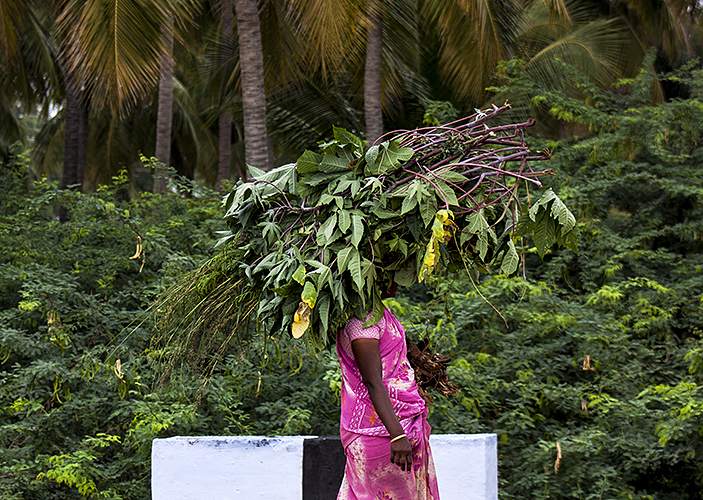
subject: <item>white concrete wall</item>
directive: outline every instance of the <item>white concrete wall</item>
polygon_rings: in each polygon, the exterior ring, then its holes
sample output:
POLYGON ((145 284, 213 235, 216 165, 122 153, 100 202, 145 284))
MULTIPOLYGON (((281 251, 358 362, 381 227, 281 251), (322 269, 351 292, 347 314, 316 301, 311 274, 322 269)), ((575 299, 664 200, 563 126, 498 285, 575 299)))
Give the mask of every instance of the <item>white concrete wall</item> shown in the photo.
MULTIPOLYGON (((152 450, 152 500, 226 500, 233 499, 302 500, 302 465, 303 441, 310 436, 275 437, 232 436, 228 437, 178 437, 154 440, 152 450)), ((432 435, 430 441, 437 472, 441 500, 497 500, 497 442, 495 433, 475 435, 432 435)))
POLYGON ((497 500, 497 436, 493 434, 455 435, 438 435, 430 436, 430 446, 432 450, 438 481, 440 495, 442 500, 497 500))

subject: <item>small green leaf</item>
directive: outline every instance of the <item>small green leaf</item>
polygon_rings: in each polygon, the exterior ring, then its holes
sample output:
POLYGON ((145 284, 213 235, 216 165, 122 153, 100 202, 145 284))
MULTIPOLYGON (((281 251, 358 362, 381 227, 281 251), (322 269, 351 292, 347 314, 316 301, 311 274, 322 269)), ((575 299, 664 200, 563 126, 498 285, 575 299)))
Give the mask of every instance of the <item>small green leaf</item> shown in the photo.
POLYGON ((415 208, 417 204, 416 194, 419 188, 419 181, 413 181, 406 192, 404 194, 402 206, 401 211, 401 216, 409 212, 415 208))
POLYGON ((434 181, 436 185, 440 190, 443 197, 438 195, 438 199, 442 199, 442 204, 444 204, 444 199, 450 205, 458 206, 459 204, 455 193, 453 189, 447 184, 441 180, 437 180, 434 181))
POLYGON ((299 174, 302 175, 314 173, 319 171, 319 165, 322 160, 322 156, 318 154, 308 150, 306 150, 297 161, 297 169, 299 174))
POLYGON ((363 218, 357 215, 352 215, 352 230, 351 243, 357 248, 364 234, 364 227, 363 218))
POLYGON ((338 252, 337 259, 337 267, 340 274, 347 270, 350 261, 351 253, 354 248, 352 247, 346 247, 338 252))
POLYGON ((552 218, 556 219, 562 227, 564 233, 570 231, 575 227, 576 223, 575 217, 573 215, 563 202, 555 195, 555 197, 552 203, 551 212, 552 218))
POLYGON ((400 216, 399 215, 399 214, 393 211, 379 206, 380 207, 375 208, 372 213, 378 217, 380 219, 388 219, 396 217, 400 216))
POLYGON ((338 214, 334 213, 325 220, 318 230, 316 238, 318 245, 323 246, 327 244, 330 240, 333 234, 337 224, 337 215, 338 214))
POLYGON ((352 248, 348 265, 348 269, 350 272, 353 281, 356 286, 357 292, 363 293, 364 280, 362 272, 361 263, 361 259, 358 251, 356 248, 352 248))
POLYGON ((531 220, 536 221, 536 217, 538 212, 541 207, 547 207, 548 203, 556 197, 556 195, 551 188, 543 194, 539 201, 532 206, 529 211, 529 216, 531 220))
POLYGON ((349 212, 345 210, 338 210, 338 227, 342 233, 346 233, 349 228, 351 224, 351 216, 349 212))
POLYGON ((510 275, 516 271, 519 263, 519 256, 513 241, 508 239, 508 245, 502 260, 501 265, 501 272, 506 275, 510 275))
POLYGON ((376 160, 378 159, 379 147, 378 145, 372 145, 366 153, 365 157, 367 164, 367 169, 377 170, 378 168, 376 164, 376 160))
POLYGON ((321 331, 320 333, 323 337, 327 334, 329 326, 329 322, 330 304, 331 302, 329 293, 325 293, 321 295, 318 301, 317 313, 320 320, 321 326, 321 331))
POLYGON ((373 310, 371 316, 366 319, 362 325, 363 329, 377 324, 383 317, 385 312, 385 306, 382 301, 379 293, 376 291, 373 296, 373 310))
POLYGON ((485 231, 489 226, 488 222, 485 217, 483 208, 479 210, 474 211, 469 214, 469 223, 466 229, 466 231, 470 233, 475 234, 485 231))
POLYGON ((476 248, 478 250, 480 259, 485 262, 485 258, 488 250, 488 236, 487 231, 483 231, 478 234, 478 238, 476 248))
POLYGON ((437 176, 444 181, 450 183, 462 183, 468 180, 464 175, 449 169, 435 173, 437 176))
POLYGON ((359 151, 363 149, 363 144, 360 138, 343 128, 333 126, 333 134, 335 139, 342 145, 346 145, 348 144, 352 146, 354 151, 359 151))
POLYGON ((401 286, 409 287, 417 282, 417 275, 416 271, 414 267, 405 267, 395 272, 394 280, 397 284, 401 286))

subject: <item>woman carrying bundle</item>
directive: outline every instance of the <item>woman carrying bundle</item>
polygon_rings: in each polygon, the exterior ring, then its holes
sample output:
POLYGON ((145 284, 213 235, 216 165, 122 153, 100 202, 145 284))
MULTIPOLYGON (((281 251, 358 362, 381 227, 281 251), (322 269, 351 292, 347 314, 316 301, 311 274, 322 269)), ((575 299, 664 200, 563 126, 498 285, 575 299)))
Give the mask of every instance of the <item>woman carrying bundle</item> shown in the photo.
POLYGON ((429 444, 430 427, 426 420, 427 407, 418 390, 413 370, 408 361, 404 328, 387 308, 382 319, 375 325, 363 329, 363 321, 353 317, 337 334, 337 348, 342 374, 340 435, 347 459, 345 473, 337 500, 438 500, 439 496, 433 460, 429 444))

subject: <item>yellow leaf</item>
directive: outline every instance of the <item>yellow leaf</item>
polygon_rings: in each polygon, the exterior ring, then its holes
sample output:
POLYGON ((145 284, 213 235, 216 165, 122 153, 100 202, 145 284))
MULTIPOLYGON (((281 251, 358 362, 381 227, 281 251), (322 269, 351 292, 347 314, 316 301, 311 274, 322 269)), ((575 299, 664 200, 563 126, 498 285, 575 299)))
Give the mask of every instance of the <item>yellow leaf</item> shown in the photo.
POLYGON ((454 217, 452 212, 448 210, 444 209, 443 210, 439 210, 436 215, 436 216, 442 224, 446 224, 449 219, 453 219, 454 217))
POLYGON ((436 239, 433 233, 427 246, 425 254, 423 261, 423 265, 421 269, 418 277, 418 281, 421 282, 431 273, 435 266, 437 262, 437 248, 436 239))
POLYGON ((297 310, 294 316, 294 320, 291 326, 292 334, 295 339, 299 339, 305 332, 309 326, 310 322, 310 318, 312 310, 306 303, 301 301, 297 310))

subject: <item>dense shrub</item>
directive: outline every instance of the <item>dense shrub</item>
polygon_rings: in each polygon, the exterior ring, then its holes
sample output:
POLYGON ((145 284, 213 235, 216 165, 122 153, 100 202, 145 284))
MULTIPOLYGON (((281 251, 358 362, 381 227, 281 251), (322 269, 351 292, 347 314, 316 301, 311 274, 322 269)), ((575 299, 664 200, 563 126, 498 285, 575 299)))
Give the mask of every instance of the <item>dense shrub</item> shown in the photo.
POLYGON ((590 104, 558 94, 542 94, 515 71, 509 84, 533 91, 535 105, 544 105, 555 115, 580 123, 594 132, 588 137, 541 145, 553 149, 554 188, 580 219, 581 233, 578 253, 555 249, 542 261, 534 257, 535 250, 524 240, 528 281, 500 276, 487 277, 477 288, 465 279, 444 282, 437 302, 400 301, 409 328, 436 339, 438 345, 448 338, 454 360, 450 371, 463 394, 435 405, 432 421, 436 432, 496 432, 499 436, 501 495, 505 498, 703 498, 703 308, 703 152, 698 146, 703 136, 701 71, 690 66, 671 78, 688 85, 691 97, 654 106, 647 104, 654 76, 645 71, 628 83, 629 91, 604 92, 577 78, 573 85, 590 104), (448 323, 441 299, 446 300, 453 315, 448 323))
POLYGON ((185 371, 171 382, 158 391, 159 355, 151 350, 152 325, 149 307, 168 284, 212 255, 218 230, 223 229, 219 195, 186 182, 174 185, 178 192, 163 196, 145 194, 131 201, 122 201, 126 178, 118 176, 112 185, 93 194, 57 191, 55 186, 40 181, 29 186, 25 159, 20 153, 2 167, 0 203, 0 497, 9 499, 101 497, 112 498, 149 498, 150 443, 153 438, 181 434, 308 434, 313 428, 334 434, 336 403, 324 377, 330 366, 329 356, 311 360, 293 346, 270 345, 252 349, 246 357, 231 355, 207 384, 185 371), (52 215, 59 201, 70 208, 71 220, 62 224, 52 215), (144 251, 131 259, 140 240, 144 251), (267 362, 273 358, 289 361, 285 365, 267 362))

